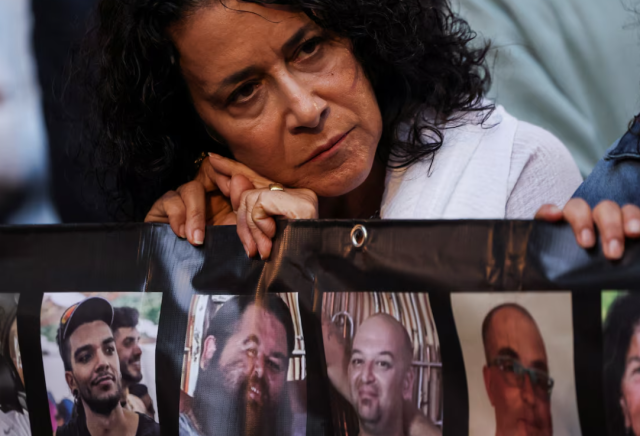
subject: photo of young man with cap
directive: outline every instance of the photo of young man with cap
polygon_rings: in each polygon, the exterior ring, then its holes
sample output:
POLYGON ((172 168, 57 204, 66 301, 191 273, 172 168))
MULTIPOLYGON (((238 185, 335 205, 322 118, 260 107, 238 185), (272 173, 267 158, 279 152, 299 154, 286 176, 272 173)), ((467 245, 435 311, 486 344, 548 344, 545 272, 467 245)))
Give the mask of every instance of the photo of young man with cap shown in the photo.
POLYGON ((111 326, 113 321, 114 312, 110 303, 101 297, 91 297, 66 309, 60 320, 57 336, 57 340, 65 371, 65 380, 75 399, 76 416, 65 425, 57 429, 56 436, 86 436, 107 435, 130 436, 155 436, 160 434, 159 425, 145 415, 127 410, 120 403, 122 396, 122 380, 118 355, 111 326))

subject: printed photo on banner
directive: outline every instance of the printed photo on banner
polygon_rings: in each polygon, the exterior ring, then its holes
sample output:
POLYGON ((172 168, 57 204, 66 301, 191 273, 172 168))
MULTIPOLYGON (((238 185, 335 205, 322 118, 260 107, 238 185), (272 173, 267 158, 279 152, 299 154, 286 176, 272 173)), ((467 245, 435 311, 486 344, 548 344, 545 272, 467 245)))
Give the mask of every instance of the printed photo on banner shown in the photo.
POLYGON ((347 436, 382 434, 388 435, 429 436, 442 434, 442 399, 443 394, 440 346, 436 327, 427 294, 393 293, 345 293, 323 293, 322 320, 323 339, 328 376, 331 382, 331 406, 336 434, 347 436))
POLYGON ((0 294, 0 435, 24 436, 31 435, 29 416, 27 407, 21 356, 18 342, 17 313, 19 294, 0 294))
POLYGON ((607 428, 607 436, 622 435, 640 436, 640 293, 636 292, 612 291, 603 291, 602 296, 603 347, 603 367, 605 415, 607 428))
POLYGON ((452 308, 464 358, 469 394, 469 436, 481 436, 494 435, 577 436, 581 434, 577 407, 575 387, 571 292, 529 292, 509 293, 451 293, 452 308))
POLYGON ((41 314, 41 341, 47 393, 49 398, 53 429, 56 436, 95 436, 108 428, 116 434, 134 434, 138 436, 155 436, 160 434, 156 409, 155 353, 162 294, 133 292, 89 293, 44 293, 41 314))
POLYGON ((305 350, 297 292, 265 295, 195 295, 191 301, 183 367, 179 422, 180 436, 302 436, 306 434, 306 373, 305 350))

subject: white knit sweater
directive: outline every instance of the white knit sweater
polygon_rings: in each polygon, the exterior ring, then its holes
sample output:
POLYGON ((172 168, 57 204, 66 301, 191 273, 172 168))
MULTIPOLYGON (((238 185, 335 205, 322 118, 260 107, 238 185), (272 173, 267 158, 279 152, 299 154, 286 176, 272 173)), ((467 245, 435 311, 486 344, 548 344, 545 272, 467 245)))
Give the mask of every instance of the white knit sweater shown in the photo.
POLYGON ((437 151, 431 169, 429 161, 417 162, 404 170, 388 170, 380 217, 389 219, 532 219, 540 206, 549 203, 562 207, 581 183, 582 178, 574 161, 566 148, 555 136, 541 128, 519 121, 507 113, 501 106, 497 106, 491 117, 481 125, 474 122, 458 127, 444 130, 443 146, 437 151))

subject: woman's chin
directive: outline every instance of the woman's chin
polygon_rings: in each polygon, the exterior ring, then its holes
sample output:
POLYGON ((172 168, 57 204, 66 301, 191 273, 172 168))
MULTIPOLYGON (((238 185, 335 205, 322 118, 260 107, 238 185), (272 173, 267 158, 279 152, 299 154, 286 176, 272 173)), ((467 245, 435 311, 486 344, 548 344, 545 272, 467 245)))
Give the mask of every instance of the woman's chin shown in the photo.
POLYGON ((363 184, 368 174, 362 176, 350 178, 346 178, 342 180, 330 183, 324 183, 308 188, 313 191, 320 197, 339 197, 348 194, 356 189, 363 184))
MULTIPOLYGON (((306 188, 311 190, 321 197, 337 197, 345 195, 355 190, 366 182, 372 171, 375 155, 374 153, 354 153, 344 160, 341 165, 328 166, 328 168, 310 168, 307 174, 296 183, 291 185, 300 188, 306 188)), ((384 179, 384 171, 382 176, 384 179)))

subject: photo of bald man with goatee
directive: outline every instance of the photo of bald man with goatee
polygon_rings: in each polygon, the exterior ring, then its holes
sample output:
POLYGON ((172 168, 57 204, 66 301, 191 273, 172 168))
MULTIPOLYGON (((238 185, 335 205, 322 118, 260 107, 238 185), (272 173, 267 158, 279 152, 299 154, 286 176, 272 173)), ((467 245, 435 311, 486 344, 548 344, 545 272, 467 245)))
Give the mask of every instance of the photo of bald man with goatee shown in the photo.
POLYGON ((332 338, 336 334, 329 331, 332 327, 324 323, 323 328, 328 375, 334 387, 353 406, 358 418, 359 436, 439 436, 442 432, 412 404, 412 397, 416 380, 413 364, 413 347, 412 342, 404 326, 390 314, 378 313, 369 317, 358 327, 352 342, 350 354, 344 355, 346 350, 332 338))

